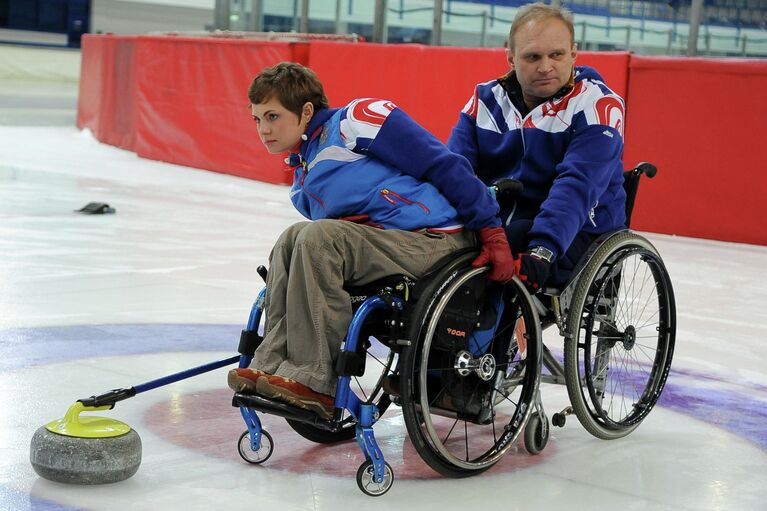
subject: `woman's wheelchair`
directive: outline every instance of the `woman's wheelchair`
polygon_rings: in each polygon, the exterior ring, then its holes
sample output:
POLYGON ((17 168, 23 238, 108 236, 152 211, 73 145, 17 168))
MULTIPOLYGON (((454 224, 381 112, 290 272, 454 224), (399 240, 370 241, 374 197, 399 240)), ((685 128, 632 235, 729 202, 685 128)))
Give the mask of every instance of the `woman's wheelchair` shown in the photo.
MULTIPOLYGON (((273 451, 273 439, 261 426, 257 411, 281 416, 302 436, 317 443, 334 443, 356 437, 365 458, 355 476, 360 490, 375 497, 389 491, 395 477, 376 441, 372 426, 393 403, 401 406, 408 434, 417 452, 430 467, 448 477, 465 477, 485 471, 499 461, 523 434, 525 448, 534 455, 545 447, 550 432, 539 394, 539 381, 567 384, 571 406, 553 416, 553 424, 562 426, 568 413, 575 413, 586 429, 599 438, 619 438, 633 431, 655 405, 665 383, 673 352, 675 329, 674 298, 667 272, 655 248, 641 236, 626 230, 598 239, 565 289, 546 289, 543 295, 530 296, 518 278, 505 285, 490 283, 485 277, 486 268, 471 268, 474 250, 453 255, 415 283, 404 277, 394 277, 362 289, 349 289, 355 311, 336 364, 338 378, 334 418, 326 421, 311 412, 256 395, 235 393, 232 404, 239 408, 248 428, 237 443, 241 457, 252 464, 266 461, 273 451), (556 324, 565 340, 564 367, 542 343, 542 329, 556 324)), ((266 292, 261 290, 240 341, 240 367, 247 367, 261 338, 257 333, 266 292)), ((641 174, 655 175, 654 166, 643 164, 624 174, 630 213, 641 174)))

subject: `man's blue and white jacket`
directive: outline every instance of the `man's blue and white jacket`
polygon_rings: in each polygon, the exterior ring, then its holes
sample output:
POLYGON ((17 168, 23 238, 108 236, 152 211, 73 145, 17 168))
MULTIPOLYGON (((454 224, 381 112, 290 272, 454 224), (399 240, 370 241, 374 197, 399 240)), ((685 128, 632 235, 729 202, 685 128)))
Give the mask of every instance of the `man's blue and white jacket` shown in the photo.
POLYGON ((348 218, 381 228, 411 230, 427 229, 450 232, 465 228, 473 230, 489 226, 499 226, 498 207, 486 187, 475 175, 468 161, 462 156, 452 153, 435 137, 389 101, 369 98, 355 100, 342 109, 323 109, 316 112, 306 131, 308 138, 289 159, 290 165, 295 166, 291 200, 300 213, 311 220, 348 218))
POLYGON ((623 189, 622 166, 624 101, 608 88, 595 70, 588 67, 576 67, 573 87, 565 93, 543 103, 524 116, 510 98, 504 84, 511 80, 519 87, 513 72, 499 79, 479 84, 471 98, 464 108, 448 142, 448 148, 468 158, 478 176, 489 185, 502 178, 514 178, 523 182, 524 188, 515 212, 504 212, 505 223, 517 217, 534 218, 529 247, 543 246, 553 251, 556 257, 563 255, 579 231, 599 234, 623 228, 625 223, 625 193, 623 189))

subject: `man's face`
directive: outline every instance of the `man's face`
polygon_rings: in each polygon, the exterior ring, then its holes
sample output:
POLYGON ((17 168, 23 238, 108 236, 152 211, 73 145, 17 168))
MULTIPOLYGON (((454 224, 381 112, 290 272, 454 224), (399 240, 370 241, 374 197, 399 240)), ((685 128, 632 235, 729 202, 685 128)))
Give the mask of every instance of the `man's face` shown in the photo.
POLYGON ((555 19, 532 20, 521 26, 514 37, 514 50, 506 49, 507 59, 513 69, 521 86, 525 102, 531 109, 540 104, 568 83, 576 59, 576 46, 572 44, 569 30, 563 21, 555 19))
POLYGON ((266 147, 269 153, 276 154, 291 151, 301 140, 301 136, 305 131, 308 120, 305 116, 299 116, 285 108, 277 98, 273 97, 264 103, 252 104, 251 109, 252 115, 257 125, 260 138, 266 147))

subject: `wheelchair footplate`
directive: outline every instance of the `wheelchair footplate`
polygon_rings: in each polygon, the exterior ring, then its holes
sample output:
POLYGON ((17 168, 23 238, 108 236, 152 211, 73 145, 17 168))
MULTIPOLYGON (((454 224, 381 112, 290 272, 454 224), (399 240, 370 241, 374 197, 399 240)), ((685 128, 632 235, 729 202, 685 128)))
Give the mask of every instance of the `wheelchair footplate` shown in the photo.
POLYGON ((340 421, 328 420, 322 418, 313 412, 284 402, 252 394, 235 393, 232 400, 232 406, 242 408, 242 407, 300 422, 309 424, 315 427, 329 431, 338 431, 341 427, 340 421))

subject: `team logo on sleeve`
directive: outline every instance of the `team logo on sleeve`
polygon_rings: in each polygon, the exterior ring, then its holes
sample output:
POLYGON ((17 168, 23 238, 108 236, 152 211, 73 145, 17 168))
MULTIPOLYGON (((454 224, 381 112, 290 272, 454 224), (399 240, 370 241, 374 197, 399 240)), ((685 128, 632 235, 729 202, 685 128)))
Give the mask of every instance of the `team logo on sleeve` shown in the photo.
POLYGON ((623 103, 617 98, 613 96, 604 96, 595 101, 594 108, 599 124, 609 126, 615 128, 623 137, 624 113, 623 103))
POLYGON ((386 119, 389 113, 396 108, 396 105, 390 101, 370 98, 357 101, 349 110, 348 114, 351 120, 374 126, 381 126, 386 119))

